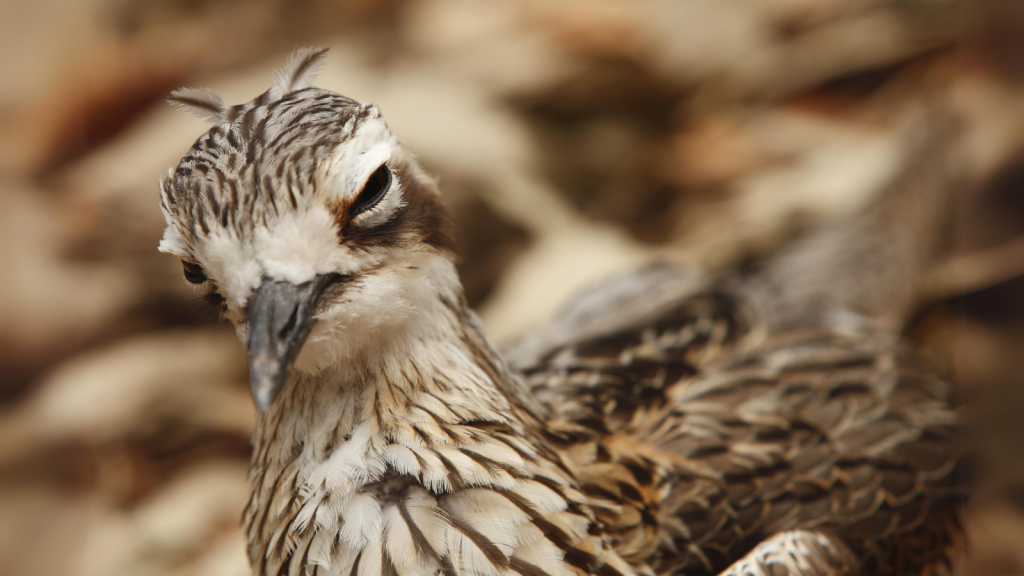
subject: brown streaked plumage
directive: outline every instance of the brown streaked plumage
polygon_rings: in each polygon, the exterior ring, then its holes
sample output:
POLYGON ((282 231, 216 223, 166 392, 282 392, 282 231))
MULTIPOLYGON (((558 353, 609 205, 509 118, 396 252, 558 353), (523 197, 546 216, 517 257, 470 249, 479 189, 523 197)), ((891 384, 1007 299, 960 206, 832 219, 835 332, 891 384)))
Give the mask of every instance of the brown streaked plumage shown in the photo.
MULTIPOLYGON (((249 349, 251 384, 259 410, 244 518, 254 575, 618 576, 684 574, 933 574, 949 568, 956 559, 960 458, 956 419, 947 404, 948 387, 886 333, 866 322, 842 333, 827 322, 786 322, 778 317, 793 303, 772 264, 747 276, 712 280, 660 267, 631 274, 592 289, 545 329, 504 356, 491 346, 464 299, 453 265, 452 238, 436 186, 391 134, 376 108, 308 85, 324 51, 302 50, 279 75, 274 87, 248 104, 228 107, 209 90, 177 91, 174 101, 215 121, 162 184, 162 207, 168 226, 160 248, 184 260, 187 280, 223 298, 225 312, 249 349)), ((925 240, 901 251, 902 263, 923 259, 925 240)), ((913 194, 938 194, 944 183, 933 178, 913 194)), ((798 266, 800 251, 783 259, 786 267, 798 266)), ((814 296, 825 286, 800 288, 814 296)))

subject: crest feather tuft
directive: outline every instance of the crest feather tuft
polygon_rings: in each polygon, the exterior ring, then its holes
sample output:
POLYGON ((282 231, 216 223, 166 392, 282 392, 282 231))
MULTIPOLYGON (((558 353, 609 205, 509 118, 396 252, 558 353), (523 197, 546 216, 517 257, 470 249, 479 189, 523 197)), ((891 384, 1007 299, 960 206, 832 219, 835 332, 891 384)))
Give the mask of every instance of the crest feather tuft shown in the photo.
POLYGON ((328 48, 319 48, 305 47, 297 50, 292 54, 284 68, 275 72, 275 85, 272 90, 273 99, 282 97, 296 90, 308 87, 312 83, 323 64, 324 55, 328 48))
POLYGON ((216 123, 225 122, 228 109, 221 97, 210 88, 181 88, 173 92, 166 100, 180 109, 203 119, 216 123))

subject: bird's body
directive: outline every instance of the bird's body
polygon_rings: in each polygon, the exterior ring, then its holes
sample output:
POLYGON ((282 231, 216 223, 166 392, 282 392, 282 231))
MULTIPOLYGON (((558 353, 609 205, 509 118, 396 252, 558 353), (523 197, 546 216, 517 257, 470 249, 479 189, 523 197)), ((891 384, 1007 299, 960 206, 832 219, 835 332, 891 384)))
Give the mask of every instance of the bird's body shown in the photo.
POLYGON ((260 409, 249 478, 251 493, 244 515, 253 574, 448 576, 618 576, 676 574, 916 574, 944 567, 956 537, 957 466, 956 421, 946 403, 946 387, 889 339, 808 329, 774 332, 764 329, 755 299, 723 282, 696 282, 643 314, 604 324, 591 321, 599 305, 576 315, 585 329, 568 330, 516 357, 514 369, 489 343, 462 294, 437 188, 392 136, 375 108, 304 85, 321 52, 301 52, 270 91, 248 104, 230 109, 203 91, 178 94, 179 102, 205 111, 218 121, 164 181, 162 203, 168 226, 161 248, 184 259, 187 279, 217 294, 249 349, 253 393, 260 409))

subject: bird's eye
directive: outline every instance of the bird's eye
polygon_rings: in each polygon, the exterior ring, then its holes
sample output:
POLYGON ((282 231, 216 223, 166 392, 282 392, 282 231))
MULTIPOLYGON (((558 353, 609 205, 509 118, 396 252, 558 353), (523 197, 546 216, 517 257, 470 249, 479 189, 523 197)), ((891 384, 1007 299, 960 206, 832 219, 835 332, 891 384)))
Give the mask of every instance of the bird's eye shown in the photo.
POLYGON ((392 180, 391 172, 386 165, 381 165, 368 179, 363 188, 350 209, 350 213, 353 217, 372 208, 383 198, 390 187, 392 180))
POLYGON ((207 275, 199 265, 195 263, 182 260, 185 279, 189 282, 195 284, 201 284, 207 280, 207 275))

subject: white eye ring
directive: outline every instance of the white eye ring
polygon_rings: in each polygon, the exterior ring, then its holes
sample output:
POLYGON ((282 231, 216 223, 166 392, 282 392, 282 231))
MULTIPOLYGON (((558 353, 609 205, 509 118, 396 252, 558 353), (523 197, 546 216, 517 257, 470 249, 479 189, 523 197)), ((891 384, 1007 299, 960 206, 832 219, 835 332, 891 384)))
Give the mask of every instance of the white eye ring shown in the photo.
POLYGON ((393 181, 392 173, 386 164, 381 164, 367 179, 362 189, 353 202, 349 210, 352 218, 370 210, 380 202, 390 189, 393 181))
POLYGON ((359 227, 372 227, 381 225, 391 219, 398 210, 405 206, 400 181, 397 174, 383 164, 367 179, 367 186, 377 179, 373 189, 366 186, 349 208, 352 222, 359 227))

